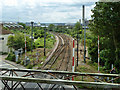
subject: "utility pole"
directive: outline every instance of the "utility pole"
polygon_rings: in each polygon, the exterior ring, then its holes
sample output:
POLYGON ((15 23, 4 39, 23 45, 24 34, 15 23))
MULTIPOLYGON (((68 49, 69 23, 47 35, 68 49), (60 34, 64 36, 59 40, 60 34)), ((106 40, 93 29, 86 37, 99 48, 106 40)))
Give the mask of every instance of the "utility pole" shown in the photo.
POLYGON ((78 40, 78 36, 79 30, 77 30, 77 67, 78 65, 78 42, 79 44, 78 40))
POLYGON ((26 51, 27 53, 26 42, 26 31, 24 32, 25 34, 25 61, 27 57, 26 51))
POLYGON ((84 32, 84 63, 86 63, 86 31, 85 18, 85 8, 83 4, 83 20, 84 32))
POLYGON ((33 23, 35 22, 31 22, 32 29, 31 30, 31 40, 32 38, 31 47, 31 52, 33 52, 32 48, 33 46, 33 23))
MULTIPOLYGON (((80 37, 79 36, 80 32, 79 34, 80 26, 77 32, 77 65, 78 67, 78 63, 79 55, 78 53, 79 49, 79 39, 80 37)), ((79 18, 79 22, 81 26, 81 20, 79 18)))
POLYGON ((45 50, 46 44, 46 27, 45 25, 44 34, 44 56, 46 56, 45 50))

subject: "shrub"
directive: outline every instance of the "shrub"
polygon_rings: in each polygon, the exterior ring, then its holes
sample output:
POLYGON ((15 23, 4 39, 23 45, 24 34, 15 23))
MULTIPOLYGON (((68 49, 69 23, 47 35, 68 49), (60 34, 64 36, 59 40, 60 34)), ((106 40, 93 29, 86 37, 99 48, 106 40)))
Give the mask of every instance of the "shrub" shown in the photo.
POLYGON ((7 60, 9 60, 15 62, 15 55, 12 51, 11 53, 9 53, 6 59, 7 60))
POLYGON ((9 53, 5 52, 0 52, 0 55, 7 55, 9 53))
POLYGON ((32 69, 33 66, 30 64, 25 67, 28 69, 32 69))
POLYGON ((19 60, 15 63, 19 64, 21 61, 19 60))
POLYGON ((21 61, 21 65, 24 65, 24 61, 21 61))
POLYGON ((35 47, 38 48, 43 48, 44 46, 44 38, 38 38, 35 42, 35 47))

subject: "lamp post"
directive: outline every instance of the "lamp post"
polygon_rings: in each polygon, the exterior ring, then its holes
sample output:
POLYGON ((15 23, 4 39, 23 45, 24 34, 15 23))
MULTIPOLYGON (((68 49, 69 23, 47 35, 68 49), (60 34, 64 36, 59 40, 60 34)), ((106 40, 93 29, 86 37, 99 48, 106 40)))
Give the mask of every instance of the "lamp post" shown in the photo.
POLYGON ((84 63, 86 63, 86 29, 85 20, 84 16, 85 18, 85 6, 83 4, 83 20, 84 32, 84 63))
POLYGON ((33 23, 35 22, 31 22, 32 29, 31 30, 31 40, 32 38, 31 47, 31 52, 33 52, 32 48, 33 46, 33 23))
POLYGON ((45 50, 46 44, 46 27, 45 25, 44 32, 44 56, 46 56, 45 50))

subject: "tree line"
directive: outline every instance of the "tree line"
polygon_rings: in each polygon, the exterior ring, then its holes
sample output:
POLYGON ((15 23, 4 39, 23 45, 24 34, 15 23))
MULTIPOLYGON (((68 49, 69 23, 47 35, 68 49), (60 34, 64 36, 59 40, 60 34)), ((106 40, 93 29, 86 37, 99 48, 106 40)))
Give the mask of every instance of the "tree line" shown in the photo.
POLYGON ((116 72, 119 73, 120 73, 120 36, 119 38, 120 32, 120 9, 119 11, 120 7, 120 2, 106 2, 108 3, 102 2, 97 2, 96 5, 92 11, 93 15, 92 14, 92 19, 90 23, 90 30, 92 34, 91 35, 90 39, 91 39, 88 46, 89 48, 89 53, 91 57, 91 59, 93 62, 97 62, 98 55, 96 54, 99 54, 94 52, 97 52, 97 46, 98 48, 97 44, 98 34, 100 38, 100 64, 103 68, 104 66, 104 70, 108 70, 110 71, 112 63, 116 69, 116 72))

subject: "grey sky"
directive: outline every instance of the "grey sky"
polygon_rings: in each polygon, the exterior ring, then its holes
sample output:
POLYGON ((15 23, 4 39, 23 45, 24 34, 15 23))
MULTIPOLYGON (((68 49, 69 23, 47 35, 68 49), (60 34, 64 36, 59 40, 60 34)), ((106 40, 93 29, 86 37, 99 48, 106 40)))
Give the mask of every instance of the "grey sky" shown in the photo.
POLYGON ((22 22, 28 22, 32 20, 32 21, 39 22, 67 22, 65 23, 75 22, 82 18, 82 5, 85 5, 85 17, 88 19, 90 19, 91 13, 92 15, 91 9, 93 9, 95 5, 95 2, 99 1, 97 0, 65 0, 0 0, 0 12, 2 13, 2 17, 0 14, 0 21, 18 21, 18 20, 22 22))

